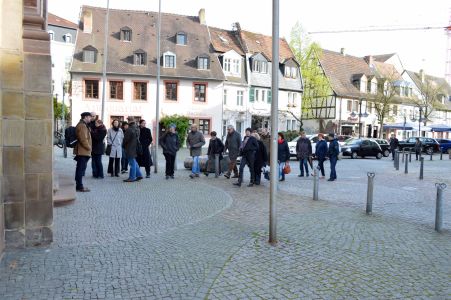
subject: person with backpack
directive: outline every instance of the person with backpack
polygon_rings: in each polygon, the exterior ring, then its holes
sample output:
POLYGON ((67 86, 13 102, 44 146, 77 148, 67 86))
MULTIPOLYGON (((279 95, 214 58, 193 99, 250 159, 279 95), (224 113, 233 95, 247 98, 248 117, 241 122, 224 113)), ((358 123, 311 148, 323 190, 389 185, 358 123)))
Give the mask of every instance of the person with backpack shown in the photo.
POLYGON ((108 129, 107 136, 107 147, 109 153, 105 153, 109 156, 109 161, 108 168, 107 172, 113 177, 119 177, 119 175, 121 164, 121 159, 123 155, 122 150, 122 144, 124 137, 123 131, 119 126, 119 122, 116 118, 112 123, 112 128, 108 129))
POLYGON ((309 172, 308 163, 309 159, 312 154, 312 147, 311 142, 306 136, 304 131, 302 131, 296 145, 296 150, 297 158, 299 159, 299 163, 300 173, 297 177, 304 177, 304 168, 305 170, 305 176, 307 177, 309 176, 309 172))
POLYGON ((92 157, 93 173, 93 177, 99 179, 104 179, 104 174, 102 162, 102 157, 105 152, 104 140, 107 133, 107 131, 103 123, 99 118, 95 122, 95 127, 91 130, 92 144, 92 157))
MULTIPOLYGON (((214 130, 210 133, 211 137, 207 153, 208 157, 208 160, 206 166, 206 170, 204 174, 206 176, 208 176, 210 171, 215 169, 216 165, 215 164, 215 159, 216 155, 219 155, 219 160, 220 162, 223 158, 222 154, 224 150, 224 145, 221 140, 217 138, 217 134, 214 130)), ((221 173, 221 165, 219 162, 219 167, 218 174, 221 173)))
POLYGON ((75 156, 74 160, 77 162, 76 167, 75 175, 76 187, 76 191, 81 192, 87 192, 91 191, 88 188, 84 187, 82 179, 84 175, 88 162, 91 156, 92 146, 92 142, 90 129, 88 124, 91 122, 91 113, 87 112, 81 113, 81 118, 75 129, 77 142, 75 145, 73 153, 75 156))

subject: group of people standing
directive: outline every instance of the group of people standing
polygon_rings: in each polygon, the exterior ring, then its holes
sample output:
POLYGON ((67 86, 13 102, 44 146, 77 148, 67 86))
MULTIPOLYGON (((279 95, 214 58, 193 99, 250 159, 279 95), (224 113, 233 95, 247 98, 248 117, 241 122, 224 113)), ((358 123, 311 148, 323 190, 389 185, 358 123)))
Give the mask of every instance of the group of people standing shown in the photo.
POLYGON ((127 122, 120 123, 117 119, 113 120, 111 127, 107 130, 105 126, 95 113, 85 112, 81 114, 81 119, 75 128, 76 142, 74 149, 74 153, 77 164, 75 177, 76 185, 76 190, 80 192, 89 192, 90 190, 83 185, 83 180, 89 159, 92 157, 92 174, 94 178, 100 179, 104 179, 104 173, 102 161, 102 156, 106 154, 110 157, 107 169, 107 173, 114 177, 120 177, 119 172, 123 174, 128 172, 128 167, 130 167, 129 176, 123 182, 132 182, 144 179, 139 167, 144 167, 146 172, 146 177, 150 178, 150 169, 153 164, 149 148, 152 142, 152 137, 150 129, 146 128, 146 120, 140 120, 138 126, 133 117, 129 117, 127 122), (106 149, 104 141, 106 136, 107 144, 106 149))
MULTIPOLYGON (((119 173, 129 172, 129 176, 123 182, 135 182, 143 179, 140 167, 145 167, 146 178, 150 178, 150 169, 153 164, 149 148, 153 140, 151 132, 146 126, 146 120, 140 120, 138 125, 133 117, 129 117, 127 122, 121 122, 115 119, 108 130, 95 113, 84 112, 75 129, 77 142, 74 148, 74 158, 77 162, 75 178, 77 191, 84 192, 90 191, 82 184, 88 160, 92 157, 92 173, 94 178, 104 178, 102 158, 106 151, 109 158, 107 173, 114 177, 120 177, 119 173), (104 144, 105 136, 107 143, 106 150, 104 144)), ((230 161, 224 175, 227 179, 237 178, 236 186, 240 187, 243 182, 244 168, 248 166, 250 173, 249 187, 261 184, 262 170, 269 165, 270 139, 269 132, 265 128, 260 133, 247 127, 244 138, 230 124, 227 128, 227 135, 224 145, 214 130, 210 133, 211 137, 207 151, 208 159, 204 174, 207 176, 214 169, 216 156, 221 160, 227 151, 230 161), (238 171, 237 160, 242 157, 238 171)), ((166 162, 165 179, 174 179, 174 172, 176 155, 180 148, 180 141, 175 124, 170 124, 159 140, 166 162)), ((318 161, 318 168, 321 172, 321 178, 325 178, 324 163, 326 159, 330 159, 331 169, 329 181, 333 181, 337 178, 335 168, 338 159, 339 149, 338 143, 332 133, 330 145, 327 145, 323 134, 319 134, 315 154, 318 161)), ((203 133, 199 131, 196 124, 192 124, 187 137, 186 143, 193 161, 189 177, 193 179, 201 175, 200 158, 205 141, 203 133)), ((309 166, 313 168, 312 159, 313 155, 311 141, 301 131, 301 135, 297 142, 296 149, 300 171, 299 177, 309 176, 309 166)), ((278 149, 277 165, 272 169, 278 171, 279 181, 284 181, 286 170, 290 163, 290 151, 283 133, 278 133, 277 145, 278 149)))
POLYGON ((299 160, 300 173, 299 177, 309 176, 309 164, 313 171, 313 155, 315 156, 318 161, 318 168, 321 173, 320 179, 325 179, 324 162, 329 158, 331 171, 328 181, 334 181, 337 179, 336 170, 336 166, 338 159, 339 151, 339 146, 338 141, 334 134, 332 133, 328 135, 329 141, 329 146, 326 141, 323 133, 318 134, 318 141, 316 145, 315 153, 313 154, 311 141, 306 137, 305 132, 301 132, 296 145, 296 153, 299 160))

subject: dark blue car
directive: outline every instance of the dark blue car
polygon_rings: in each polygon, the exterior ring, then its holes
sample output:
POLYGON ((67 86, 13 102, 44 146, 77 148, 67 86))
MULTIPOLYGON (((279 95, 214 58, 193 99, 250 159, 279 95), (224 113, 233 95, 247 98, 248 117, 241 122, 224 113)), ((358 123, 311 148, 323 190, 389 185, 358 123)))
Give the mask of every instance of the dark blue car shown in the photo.
POLYGON ((435 139, 439 142, 440 146, 440 149, 442 153, 449 153, 450 150, 451 152, 451 140, 449 139, 435 139))

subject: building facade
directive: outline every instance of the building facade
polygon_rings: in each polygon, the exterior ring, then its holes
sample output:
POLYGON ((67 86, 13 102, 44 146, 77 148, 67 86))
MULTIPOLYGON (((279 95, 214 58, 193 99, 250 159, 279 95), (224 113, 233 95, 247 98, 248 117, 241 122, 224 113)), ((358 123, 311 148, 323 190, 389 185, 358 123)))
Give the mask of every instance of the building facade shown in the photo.
MULTIPOLYGON (((201 9, 198 16, 185 16, 169 14, 161 14, 161 59, 160 104, 160 116, 179 114, 190 117, 190 123, 199 124, 199 129, 208 138, 210 131, 221 129, 223 89, 224 76, 218 59, 211 49, 208 29, 205 20, 205 11, 201 9)), ((151 12, 116 10, 110 9, 108 34, 107 79, 105 86, 105 111, 104 122, 108 124, 114 119, 123 120, 130 116, 148 121, 149 127, 155 128, 157 79, 157 56, 156 52, 157 40, 157 13, 151 12)), ((104 28, 106 9, 84 6, 82 10, 80 24, 71 72, 72 80, 72 104, 73 124, 75 124, 83 111, 101 112, 103 91, 102 72, 104 48, 104 28)))
MULTIPOLYGON (((325 50, 316 55, 322 76, 327 77, 328 87, 327 92, 306 104, 311 106, 304 108, 303 118, 307 132, 334 132, 340 134, 367 137, 388 137, 393 134, 402 139, 412 136, 448 136, 444 128, 448 125, 449 97, 448 86, 443 85, 444 80, 439 81, 443 88, 439 94, 439 100, 433 103, 435 113, 429 115, 428 122, 425 127, 424 112, 420 118, 420 108, 424 102, 418 84, 417 76, 407 71, 398 71, 403 68, 400 58, 395 54, 359 57, 346 54, 342 48, 342 52, 336 52, 325 50), (435 134, 433 127, 439 124, 435 134), (381 125, 381 115, 385 115, 381 125), (442 130, 438 135, 437 130, 442 130)), ((427 110, 424 104, 422 110, 427 110)))
MULTIPOLYGON (((63 98, 66 96, 70 82, 70 75, 69 73, 71 66, 74 51, 78 25, 55 15, 48 13, 48 24, 47 29, 50 39, 50 46, 52 61, 52 94, 56 97, 57 101, 62 102, 63 98)), ((64 99, 66 104, 68 104, 68 99, 64 99)))
MULTIPOLYGON (((242 31, 239 23, 234 23, 232 31, 216 28, 210 28, 210 34, 213 46, 221 63, 225 77, 223 97, 223 135, 225 135, 225 126, 234 125, 238 132, 244 133, 244 129, 248 127, 255 129, 265 128, 270 129, 271 125, 270 121, 272 94, 271 86, 272 72, 272 37, 243 30, 242 31)), ((298 130, 298 120, 300 116, 300 108, 303 88, 299 65, 294 58, 294 56, 285 39, 280 39, 279 44, 280 48, 279 67, 276 71, 279 78, 279 103, 278 107, 279 125, 280 130, 298 130)))

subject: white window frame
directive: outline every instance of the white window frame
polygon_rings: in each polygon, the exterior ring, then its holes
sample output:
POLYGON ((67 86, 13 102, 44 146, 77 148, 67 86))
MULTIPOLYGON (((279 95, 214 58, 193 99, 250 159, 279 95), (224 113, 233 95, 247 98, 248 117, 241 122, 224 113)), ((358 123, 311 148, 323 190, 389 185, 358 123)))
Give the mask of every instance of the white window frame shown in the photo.
POLYGON ((238 106, 243 106, 244 92, 243 90, 237 90, 236 96, 237 102, 236 101, 237 105, 238 106))
POLYGON ((53 41, 54 40, 55 32, 51 30, 49 30, 48 33, 51 41, 53 41))
POLYGON ((176 61, 177 57, 176 59, 176 54, 168 51, 163 54, 163 67, 166 68, 176 68, 176 63, 177 65, 176 61), (174 57, 174 65, 172 66, 167 66, 166 61, 167 63, 166 59, 169 57, 174 57))
POLYGON ((231 69, 231 59, 229 58, 224 58, 224 62, 223 67, 224 71, 229 73, 231 69))
POLYGON ((72 43, 72 35, 70 33, 67 33, 63 36, 65 43, 72 43), (68 39, 69 37, 69 41, 68 39))
POLYGON ((199 56, 198 59, 198 69, 201 70, 209 70, 209 57, 203 56, 199 56), (202 62, 204 63, 201 63, 202 62))
POLYGON ((228 91, 229 90, 225 89, 223 91, 223 105, 227 105, 227 98, 228 94, 227 96, 228 91))
POLYGON ((238 59, 233 59, 232 62, 232 73, 235 74, 240 74, 241 72, 240 73, 241 61, 238 59))

